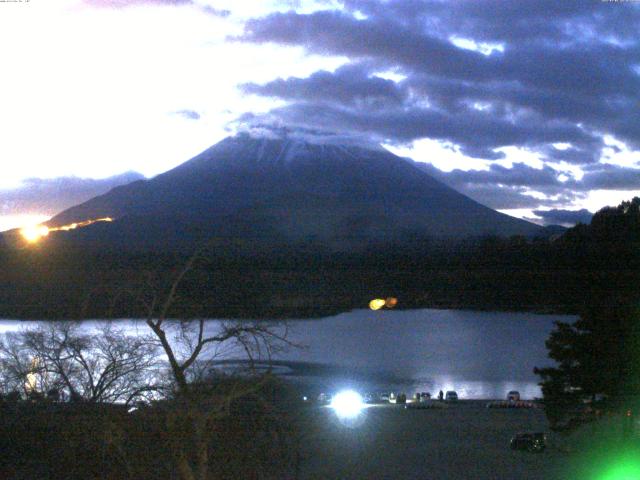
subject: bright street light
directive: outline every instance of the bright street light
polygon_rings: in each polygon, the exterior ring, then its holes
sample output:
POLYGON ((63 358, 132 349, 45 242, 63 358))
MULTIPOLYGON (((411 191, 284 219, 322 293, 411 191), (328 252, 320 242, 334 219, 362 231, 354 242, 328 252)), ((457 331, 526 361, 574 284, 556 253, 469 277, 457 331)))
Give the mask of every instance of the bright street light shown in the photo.
POLYGON ((337 416, 342 419, 351 419, 357 417, 361 412, 364 407, 364 403, 360 394, 352 390, 346 390, 335 395, 330 405, 336 413, 337 416))

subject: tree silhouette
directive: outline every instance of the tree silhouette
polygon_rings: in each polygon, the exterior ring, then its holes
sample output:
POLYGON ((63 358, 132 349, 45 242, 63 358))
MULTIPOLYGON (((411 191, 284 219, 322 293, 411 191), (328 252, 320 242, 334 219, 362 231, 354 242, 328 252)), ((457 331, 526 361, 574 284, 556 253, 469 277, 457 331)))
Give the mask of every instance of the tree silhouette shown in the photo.
POLYGON ((0 339, 0 381, 4 391, 18 391, 31 398, 40 397, 60 400, 61 396, 73 400, 96 403, 123 403, 128 405, 144 398, 158 388, 158 351, 152 337, 148 335, 127 335, 123 330, 109 323, 100 328, 95 332, 83 331, 79 323, 71 322, 42 323, 34 328, 6 334, 0 339))
POLYGON ((171 317, 171 310, 179 294, 179 290, 187 275, 193 272, 195 263, 203 258, 199 249, 177 274, 165 294, 154 290, 138 296, 147 311, 145 322, 155 337, 159 348, 166 358, 169 368, 172 392, 169 396, 171 401, 166 408, 166 427, 170 440, 170 448, 178 477, 182 480, 205 480, 211 477, 212 433, 222 420, 229 417, 234 404, 249 397, 258 396, 273 379, 269 367, 265 372, 258 367, 257 362, 264 362, 268 365, 274 353, 293 345, 287 338, 286 323, 273 324, 265 321, 226 321, 208 322, 202 318, 195 320, 179 320, 171 317), (237 375, 213 375, 218 360, 234 355, 245 360, 245 368, 237 375))
POLYGON ((534 370, 540 376, 547 414, 553 429, 571 428, 592 419, 589 415, 589 411, 618 411, 640 394, 640 309, 626 299, 615 298, 609 301, 593 302, 574 324, 558 322, 546 343, 550 357, 557 362, 557 367, 534 370))
POLYGON ((557 367, 534 370, 542 379, 541 385, 545 400, 547 414, 553 428, 571 428, 591 419, 590 411, 618 411, 623 407, 628 407, 634 396, 640 395, 640 290, 628 272, 635 272, 640 255, 637 244, 640 240, 640 198, 636 197, 615 207, 605 207, 594 215, 590 225, 579 224, 564 235, 563 241, 571 245, 571 253, 576 259, 575 266, 588 273, 589 282, 583 286, 581 295, 583 303, 580 318, 572 324, 558 323, 546 343, 550 357, 557 362, 557 367), (600 272, 613 268, 617 275, 603 276, 600 272))
POLYGON ((640 241, 640 197, 635 197, 629 201, 623 201, 620 205, 605 207, 595 213, 591 221, 590 225, 579 224, 567 231, 562 238, 566 241, 575 242, 592 242, 634 243, 640 241))

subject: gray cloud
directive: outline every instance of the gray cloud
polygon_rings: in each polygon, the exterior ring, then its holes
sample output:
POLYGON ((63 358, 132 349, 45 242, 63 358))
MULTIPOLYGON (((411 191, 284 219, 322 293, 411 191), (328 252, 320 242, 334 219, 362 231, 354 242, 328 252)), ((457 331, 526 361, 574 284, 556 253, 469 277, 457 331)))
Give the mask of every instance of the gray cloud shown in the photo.
POLYGON ((416 30, 405 28, 390 18, 376 18, 369 20, 359 20, 352 16, 339 11, 322 11, 310 14, 298 14, 294 12, 272 14, 264 18, 251 20, 247 23, 241 40, 261 43, 270 42, 294 46, 303 46, 309 51, 320 54, 333 54, 344 55, 354 59, 362 59, 375 60, 378 64, 391 66, 398 65, 428 72, 434 72, 455 78, 466 78, 473 74, 491 78, 491 62, 485 62, 482 54, 458 48, 446 40, 422 34, 416 30))
MULTIPOLYGON (((460 145, 462 152, 471 157, 490 159, 504 158, 504 154, 493 150, 506 145, 516 145, 533 148, 541 142, 589 143, 592 139, 576 126, 565 124, 556 124, 552 122, 540 123, 522 121, 517 123, 478 110, 470 110, 453 113, 423 108, 418 105, 407 105, 384 107, 363 105, 356 108, 344 105, 308 102, 297 102, 290 105, 272 110, 269 114, 250 118, 263 123, 267 122, 282 123, 293 127, 316 128, 327 126, 338 131, 349 131, 355 133, 369 133, 373 139, 389 143, 401 144, 425 137, 448 141, 460 145)), ((251 117, 244 117, 245 122, 251 117)))
POLYGON ((556 207, 574 203, 587 197, 588 192, 595 189, 612 190, 640 190, 640 169, 604 164, 591 165, 580 180, 573 178, 570 173, 555 169, 549 166, 537 169, 521 163, 515 163, 510 169, 496 164, 492 165, 489 170, 473 170, 465 171, 457 169, 450 172, 442 171, 430 164, 415 162, 417 166, 432 176, 483 204, 495 209, 517 209, 545 207, 556 207), (532 191, 544 196, 532 196, 532 191))
POLYGON ((619 166, 607 164, 600 164, 586 172, 582 179, 577 185, 582 186, 583 189, 604 189, 627 190, 640 190, 640 169, 619 166))
POLYGON ((571 203, 585 198, 585 194, 578 192, 564 191, 547 198, 540 198, 532 195, 529 189, 522 187, 513 187, 497 185, 487 185, 469 184, 464 186, 460 187, 460 191, 471 198, 491 208, 498 210, 523 209, 531 209, 543 207, 557 207, 571 203))
POLYGON ((506 2, 502 0, 486 0, 479 2, 472 0, 459 0, 454 3, 437 0, 388 0, 383 4, 366 0, 345 0, 344 4, 351 11, 357 10, 367 15, 378 17, 392 15, 403 23, 441 34, 448 34, 453 28, 460 36, 485 41, 504 42, 573 43, 594 37, 615 38, 625 41, 637 40, 637 29, 638 7, 634 5, 627 5, 596 1, 591 2, 543 0, 532 1, 518 0, 506 2))
POLYGON ((231 11, 230 10, 222 9, 218 9, 211 6, 206 5, 201 7, 203 11, 209 14, 223 18, 225 18, 231 15, 231 11))
POLYGON ((451 185, 460 188, 470 184, 477 185, 494 186, 523 187, 540 192, 549 196, 561 194, 583 194, 595 189, 610 190, 640 190, 640 169, 608 164, 599 164, 589 167, 580 180, 573 178, 569 172, 555 169, 547 165, 540 169, 534 168, 522 163, 514 163, 510 169, 496 164, 490 166, 489 170, 473 170, 465 171, 457 169, 450 172, 443 172, 428 164, 422 164, 421 168, 451 185))
POLYGON ((65 209, 102 194, 117 186, 133 182, 144 178, 140 173, 128 172, 123 174, 103 179, 89 179, 73 177, 62 177, 51 179, 43 179, 33 178, 25 180, 21 186, 14 189, 0 190, 0 215, 40 214, 47 215, 53 215, 65 209))
MULTIPOLYGON (((453 3, 408 1, 371 2, 346 1, 348 9, 364 13, 368 18, 361 20, 344 11, 324 11, 311 14, 280 13, 249 21, 240 40, 261 43, 268 42, 303 47, 316 54, 344 55, 356 62, 364 62, 379 69, 398 68, 408 77, 397 89, 412 92, 401 111, 387 111, 380 108, 354 111, 340 105, 306 120, 305 125, 329 118, 338 121, 337 127, 353 125, 359 130, 368 129, 372 134, 402 141, 424 137, 452 140, 473 155, 494 158, 490 153, 495 148, 508 145, 526 146, 542 152, 555 154, 552 159, 584 164, 597 161, 602 145, 600 138, 602 132, 614 134, 634 147, 640 145, 640 77, 634 67, 640 64, 640 49, 632 26, 640 21, 640 9, 635 6, 608 5, 604 2, 521 2, 494 2, 488 4, 466 1, 453 3), (456 47, 448 40, 453 34, 481 41, 501 42, 502 50, 488 55, 456 47), (549 145, 562 137, 573 147, 563 151, 550 150, 549 145), (484 106, 482 113, 472 107, 478 103, 484 106)), ((298 92, 291 105, 271 113, 285 123, 309 114, 318 98, 311 89, 312 79, 290 79, 260 87, 252 86, 253 92, 287 98, 282 90, 286 85, 298 92)), ((335 97, 353 96, 353 84, 345 84, 343 93, 335 97)), ((341 79, 336 75, 333 82, 339 87, 341 79)))
POLYGON ((546 165, 541 169, 534 168, 522 163, 514 163, 511 169, 497 164, 491 165, 489 170, 472 170, 468 171, 458 170, 454 170, 447 175, 448 180, 456 184, 470 183, 481 184, 500 184, 513 187, 524 186, 546 189, 550 187, 559 188, 562 184, 557 177, 562 173, 546 165))
POLYGON ((402 105, 408 97, 407 89, 390 80, 370 74, 366 66, 358 64, 344 66, 338 69, 333 73, 325 71, 319 71, 304 79, 298 78, 278 79, 263 85, 248 83, 240 85, 240 89, 245 93, 306 102, 338 103, 351 105, 361 108, 368 106, 382 107, 386 105, 402 105))
MULTIPOLYGON (((301 47, 314 54, 347 56, 349 63, 333 72, 318 71, 306 78, 280 78, 264 84, 246 83, 239 86, 243 93, 279 98, 287 104, 262 115, 246 114, 237 120, 248 128, 267 128, 275 126, 322 135, 334 133, 352 138, 402 145, 424 137, 451 142, 469 157, 493 160, 505 157, 497 148, 511 145, 528 148, 549 164, 538 170, 518 162, 510 168, 494 165, 488 170, 442 172, 432 167, 431 174, 492 208, 552 208, 579 200, 591 189, 640 190, 640 169, 600 164, 604 135, 612 134, 633 149, 640 149, 640 37, 636 34, 640 19, 640 6, 637 2, 494 0, 445 2, 438 0, 342 0, 344 8, 299 15, 300 1, 289 0, 291 11, 249 20, 237 41, 301 47), (557 161, 579 165, 586 173, 579 181, 557 168, 557 161), (481 52, 455 46, 452 37, 490 44, 481 52), (379 72, 391 69, 405 76, 397 82, 383 78, 379 72), (554 148, 553 143, 569 143, 569 148, 554 148), (531 196, 532 191, 542 195, 542 199, 531 196)), ((143 3, 166 4, 190 4, 193 0, 84 0, 95 5, 124 6, 143 3)), ((198 112, 187 110, 175 113, 196 120, 198 112)), ((202 7, 213 15, 227 16, 229 12, 202 7)))
POLYGON ((190 120, 197 120, 201 118, 200 114, 196 111, 187 109, 183 109, 172 113, 174 114, 190 120))
POLYGON ((585 209, 577 210, 555 209, 551 209, 549 210, 534 210, 533 213, 542 219, 545 224, 557 224, 565 226, 572 226, 578 223, 589 224, 593 215, 593 213, 585 209))
POLYGON ((494 185, 470 184, 464 184, 457 187, 457 190, 478 202, 489 207, 497 210, 514 209, 527 209, 538 208, 541 206, 555 206, 561 203, 557 200, 541 199, 531 196, 526 188, 494 185))
POLYGON ((465 171, 456 169, 450 172, 441 171, 429 163, 413 162, 417 167, 439 180, 475 200, 494 209, 530 209, 542 206, 553 207, 572 202, 584 196, 583 192, 575 191, 566 187, 557 177, 562 173, 549 167, 541 169, 536 169, 520 163, 515 164, 511 169, 497 165, 492 165, 490 170, 473 170, 465 171), (531 195, 532 191, 542 193, 547 198, 541 198, 531 195))

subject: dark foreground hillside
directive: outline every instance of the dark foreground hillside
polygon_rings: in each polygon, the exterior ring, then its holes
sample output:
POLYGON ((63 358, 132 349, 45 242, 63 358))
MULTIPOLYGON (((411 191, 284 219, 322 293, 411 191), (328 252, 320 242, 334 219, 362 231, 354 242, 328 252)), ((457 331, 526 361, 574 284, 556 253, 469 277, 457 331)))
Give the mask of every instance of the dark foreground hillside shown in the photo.
MULTIPOLYGON (((22 400, 0 397, 0 478, 14 480, 32 479, 73 480, 87 479, 120 480, 130 479, 147 480, 181 478, 176 463, 176 450, 193 452, 191 426, 181 417, 184 407, 174 399, 140 406, 135 410, 127 411, 127 406, 107 403, 60 402, 43 399, 22 400)), ((301 420, 301 405, 281 386, 270 385, 253 395, 237 399, 226 414, 220 417, 207 431, 209 467, 204 478, 229 479, 234 478, 259 479, 277 479, 296 478, 299 460, 298 451, 301 420)))
MULTIPOLYGON (((562 480, 611 471, 617 466, 615 453, 626 444, 620 440, 624 419, 617 416, 608 418, 606 424, 588 427, 570 436, 551 432, 543 409, 488 409, 482 401, 463 401, 430 409, 405 409, 402 405, 382 404, 368 406, 354 425, 343 425, 331 408, 310 404, 285 396, 266 409, 247 399, 237 403, 231 413, 209 430, 210 464, 206 479, 329 479, 447 478, 453 480, 506 478, 562 480), (547 448, 541 453, 511 450, 510 439, 521 431, 546 432, 547 448)), ((106 480, 179 478, 173 463, 172 444, 186 440, 174 430, 170 432, 166 423, 171 404, 147 406, 130 413, 114 405, 78 405, 61 403, 0 401, 0 443, 3 453, 0 463, 0 475, 7 480, 45 478, 53 480, 98 479, 106 480)), ((640 436, 632 440, 638 451, 640 436)))

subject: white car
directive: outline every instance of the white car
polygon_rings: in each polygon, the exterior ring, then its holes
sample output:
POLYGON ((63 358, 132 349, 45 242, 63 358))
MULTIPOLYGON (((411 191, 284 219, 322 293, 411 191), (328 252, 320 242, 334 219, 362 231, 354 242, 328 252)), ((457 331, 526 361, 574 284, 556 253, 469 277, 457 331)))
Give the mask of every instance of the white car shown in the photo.
POLYGON ((317 399, 318 403, 322 405, 327 405, 331 403, 332 398, 331 394, 320 393, 317 399))

